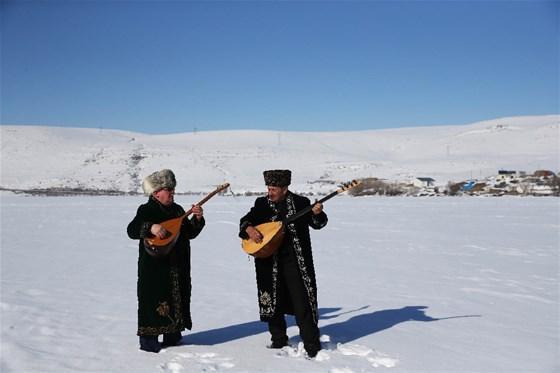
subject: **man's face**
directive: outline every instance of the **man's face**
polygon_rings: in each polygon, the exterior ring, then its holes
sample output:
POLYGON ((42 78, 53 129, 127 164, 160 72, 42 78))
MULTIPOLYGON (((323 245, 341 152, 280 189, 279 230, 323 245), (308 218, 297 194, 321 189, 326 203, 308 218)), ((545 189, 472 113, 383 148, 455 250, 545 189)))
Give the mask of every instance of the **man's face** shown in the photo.
POLYGON ((165 188, 153 193, 155 199, 156 198, 162 205, 166 206, 170 206, 174 201, 174 194, 175 190, 172 188, 165 188))
POLYGON ((273 202, 278 202, 283 200, 286 196, 289 187, 267 186, 267 190, 268 198, 273 202))

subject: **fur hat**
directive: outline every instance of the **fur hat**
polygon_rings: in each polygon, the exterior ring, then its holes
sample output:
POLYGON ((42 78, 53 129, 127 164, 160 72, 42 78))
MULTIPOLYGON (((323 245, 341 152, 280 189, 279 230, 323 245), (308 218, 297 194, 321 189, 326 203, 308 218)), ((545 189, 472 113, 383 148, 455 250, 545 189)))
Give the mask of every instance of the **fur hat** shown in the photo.
POLYGON ((144 178, 142 185, 143 190, 145 195, 149 196, 153 193, 165 188, 175 188, 176 184, 175 174, 170 169, 162 169, 164 170, 157 171, 144 178))
POLYGON ((291 170, 268 170, 263 172, 265 183, 268 186, 273 186, 284 187, 290 185, 291 181, 291 170))

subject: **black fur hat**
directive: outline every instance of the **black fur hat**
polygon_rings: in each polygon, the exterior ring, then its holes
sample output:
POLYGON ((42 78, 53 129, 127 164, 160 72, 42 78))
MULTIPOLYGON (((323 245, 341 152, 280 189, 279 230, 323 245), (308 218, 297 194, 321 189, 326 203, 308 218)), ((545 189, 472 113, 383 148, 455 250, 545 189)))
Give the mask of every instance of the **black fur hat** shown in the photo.
POLYGON ((290 185, 291 181, 291 170, 268 170, 263 172, 265 183, 268 186, 273 186, 284 187, 290 185))
POLYGON ((163 169, 155 172, 146 177, 143 181, 142 187, 144 192, 147 196, 164 188, 176 188, 176 181, 174 173, 168 169, 163 169))

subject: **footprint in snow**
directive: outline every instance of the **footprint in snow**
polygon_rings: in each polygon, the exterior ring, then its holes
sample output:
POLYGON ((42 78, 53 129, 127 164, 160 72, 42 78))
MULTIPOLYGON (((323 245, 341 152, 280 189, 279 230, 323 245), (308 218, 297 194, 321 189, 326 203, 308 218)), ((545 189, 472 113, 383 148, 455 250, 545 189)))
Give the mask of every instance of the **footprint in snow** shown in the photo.
MULTIPOLYGON (((356 356, 360 358, 365 358, 372 367, 382 367, 391 368, 397 366, 398 360, 383 353, 362 345, 347 343, 346 344, 338 343, 334 344, 328 335, 322 335, 320 338, 323 348, 313 360, 318 361, 326 361, 331 359, 331 353, 339 353, 346 356, 356 356)), ((303 342, 299 342, 296 346, 288 346, 284 347, 275 354, 275 357, 282 358, 308 358, 307 354, 304 349, 303 342)), ((349 368, 334 368, 330 373, 346 373, 353 372, 349 368)))
MULTIPOLYGON (((299 342, 296 346, 286 346, 284 347, 276 353, 275 352, 275 357, 282 358, 288 357, 291 358, 304 358, 309 359, 308 355, 304 348, 303 342, 299 342)), ((324 350, 320 350, 314 359, 316 361, 322 361, 329 360, 330 358, 329 354, 324 350)))
POLYGON ((374 367, 382 367, 391 368, 397 365, 398 360, 387 355, 383 353, 372 349, 368 347, 356 344, 352 344, 348 343, 344 344, 338 343, 337 346, 337 351, 346 356, 353 355, 363 357, 365 357, 370 364, 374 367))
POLYGON ((167 363, 160 365, 160 367, 164 372, 179 373, 193 370, 193 365, 198 367, 202 371, 218 371, 235 367, 235 365, 232 361, 233 359, 229 357, 222 357, 215 353, 210 352, 198 353, 182 352, 184 353, 178 353, 167 363))

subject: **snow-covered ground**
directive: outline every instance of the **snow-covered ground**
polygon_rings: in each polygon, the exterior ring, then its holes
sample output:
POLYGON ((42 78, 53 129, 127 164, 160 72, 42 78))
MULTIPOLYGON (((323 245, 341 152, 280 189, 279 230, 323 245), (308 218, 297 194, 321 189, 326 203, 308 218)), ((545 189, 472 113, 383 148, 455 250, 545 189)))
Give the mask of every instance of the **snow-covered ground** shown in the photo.
POLYGON ((295 132, 242 130, 154 135, 112 130, 31 126, 0 126, 0 151, 1 161, 0 188, 16 189, 51 188, 82 188, 139 192, 142 178, 161 168, 170 168, 175 171, 178 181, 177 192, 207 192, 217 185, 229 182, 234 192, 240 194, 262 190, 262 170, 277 168, 287 168, 293 171, 292 190, 309 193, 323 193, 332 189, 331 181, 342 182, 359 178, 374 177, 397 181, 406 181, 418 177, 431 177, 438 185, 495 175, 502 169, 531 173, 540 169, 547 169, 556 173, 560 171, 560 115, 502 118, 465 125, 440 126, 345 132, 295 132))
MULTIPOLYGON (((137 243, 126 237, 126 226, 145 197, 30 197, 1 193, 1 372, 211 372, 460 372, 559 372, 559 264, 560 200, 556 198, 427 198, 337 197, 324 204, 330 221, 325 229, 312 233, 319 291, 320 325, 324 348, 315 360, 306 359, 298 346, 299 338, 290 318, 290 347, 280 351, 265 348, 270 339, 265 324, 258 322, 255 277, 252 259, 242 252, 237 237, 238 219, 252 206, 253 198, 215 197, 204 206, 208 225, 193 243, 193 330, 184 334, 184 344, 155 354, 138 351, 136 332, 136 277, 137 243)), ((197 201, 193 196, 178 196, 177 201, 185 206, 197 201)))

